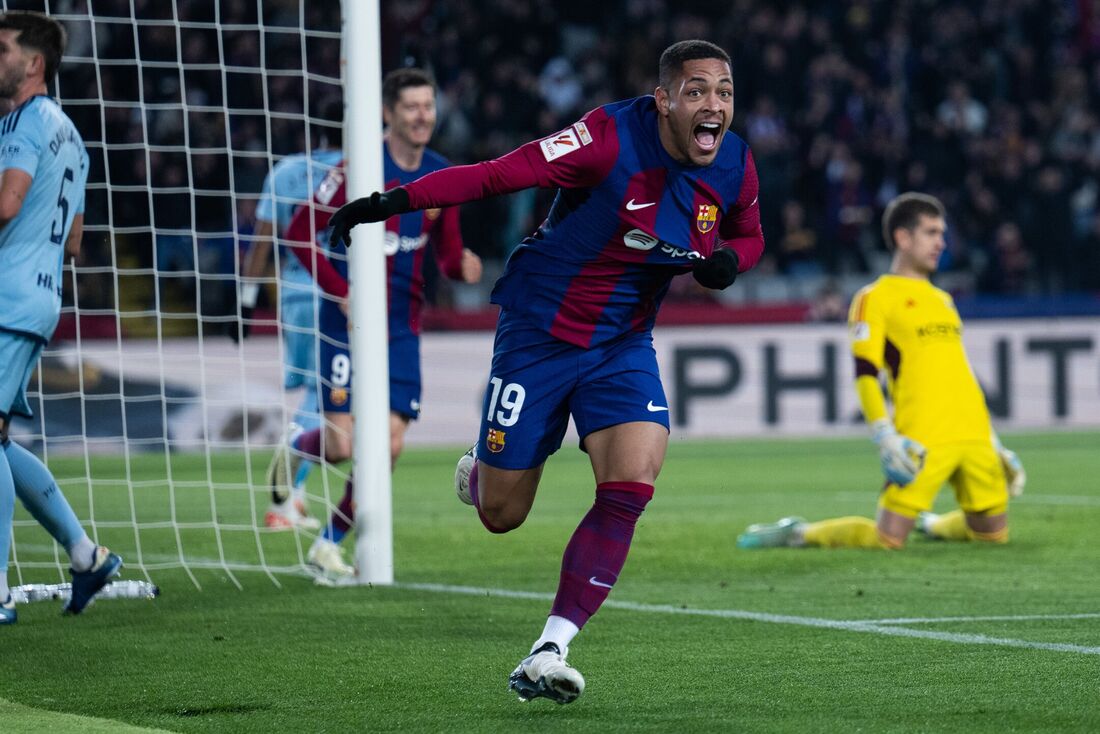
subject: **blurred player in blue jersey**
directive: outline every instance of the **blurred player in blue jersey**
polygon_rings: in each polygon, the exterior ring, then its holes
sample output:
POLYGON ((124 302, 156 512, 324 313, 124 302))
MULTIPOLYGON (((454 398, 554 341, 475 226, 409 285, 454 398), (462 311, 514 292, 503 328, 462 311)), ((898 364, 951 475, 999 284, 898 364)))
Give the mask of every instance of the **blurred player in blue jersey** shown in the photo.
MULTIPOLYGON (((262 277, 269 263, 275 239, 281 243, 287 226, 295 209, 309 200, 325 176, 342 157, 341 108, 339 102, 331 102, 320 111, 320 120, 331 121, 329 125, 313 123, 317 147, 309 154, 290 155, 279 161, 265 178, 256 211, 256 232, 241 270, 242 278, 240 301, 242 321, 229 333, 235 339, 247 336, 262 277)), ((279 312, 284 349, 285 389, 304 388, 301 402, 288 432, 292 436, 301 430, 316 428, 320 422, 316 358, 317 324, 316 286, 295 257, 283 257, 276 249, 279 280, 279 312)), ((318 529, 321 523, 308 515, 303 486, 311 465, 303 464, 298 475, 286 477, 286 455, 278 451, 267 471, 267 481, 272 493, 272 502, 265 516, 265 526, 277 529, 301 528, 318 529)))
MULTIPOLYGON (((401 453, 409 424, 420 412, 421 380, 419 340, 421 307, 424 301, 423 264, 429 240, 441 272, 449 278, 473 284, 481 279, 482 265, 478 256, 463 246, 456 207, 393 216, 386 223, 391 469, 401 453)), ((343 244, 336 241, 328 251, 315 257, 313 247, 293 249, 327 295, 320 305, 320 368, 325 427, 302 433, 290 442, 291 470, 304 460, 338 463, 352 456, 351 378, 352 358, 348 348, 347 292, 347 253, 343 244)), ((434 81, 421 69, 405 68, 389 73, 383 82, 384 152, 384 177, 388 187, 403 185, 449 165, 444 158, 427 147, 434 130, 436 117, 434 81)), ((355 572, 344 560, 339 545, 353 522, 353 480, 349 476, 344 495, 325 530, 309 549, 308 561, 322 573, 321 580, 339 581, 355 572)), ((326 232, 331 212, 347 201, 343 169, 335 169, 313 195, 313 206, 299 208, 286 232, 287 240, 311 244, 326 232)))
POLYGON ((605 600, 623 568, 638 518, 651 498, 668 443, 668 409, 650 333, 673 276, 689 272, 706 288, 723 289, 758 261, 763 249, 755 165, 746 143, 728 130, 733 114, 733 83, 729 55, 706 41, 682 41, 661 55, 656 93, 599 107, 571 126, 492 161, 448 169, 345 205, 332 219, 333 239, 346 241, 353 225, 538 186, 560 189, 546 221, 514 251, 491 299, 501 306, 479 440, 455 470, 459 498, 475 506, 484 525, 495 534, 521 526, 532 506, 546 458, 559 448, 571 414, 596 478, 595 502, 565 548, 557 594, 542 633, 508 680, 522 700, 543 696, 567 704, 583 693, 584 677, 565 662, 569 643, 605 600))
POLYGON ((0 121, 0 271, 4 286, 0 290, 0 535, 0 625, 17 621, 7 578, 15 496, 70 555, 73 594, 64 611, 77 614, 122 566, 122 558, 89 539, 46 466, 27 450, 8 439, 11 416, 33 417, 25 392, 31 374, 58 321, 61 305, 63 258, 80 254, 88 159, 82 138, 56 101, 47 95, 47 81, 55 77, 67 39, 61 24, 36 12, 12 12, 0 15, 0 96, 11 108, 0 121))

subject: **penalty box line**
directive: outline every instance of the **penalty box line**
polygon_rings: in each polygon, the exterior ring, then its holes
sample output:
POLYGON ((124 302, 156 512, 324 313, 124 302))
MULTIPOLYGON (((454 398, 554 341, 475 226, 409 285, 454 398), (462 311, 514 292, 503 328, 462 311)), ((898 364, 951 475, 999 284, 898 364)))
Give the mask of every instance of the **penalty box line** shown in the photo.
MULTIPOLYGON (((680 615, 751 621, 901 637, 933 640, 957 644, 982 645, 1041 650, 1091 655, 1100 655, 1100 647, 996 637, 967 633, 957 633, 899 627, 901 620, 889 620, 895 624, 887 624, 874 621, 840 620, 727 609, 704 609, 671 605, 649 604, 608 599, 603 607, 643 613, 680 615)), ((427 583, 395 583, 394 588, 441 593, 546 601, 552 601, 555 595, 546 593, 427 583)), ((964 621, 964 618, 952 618, 952 621, 964 621)))

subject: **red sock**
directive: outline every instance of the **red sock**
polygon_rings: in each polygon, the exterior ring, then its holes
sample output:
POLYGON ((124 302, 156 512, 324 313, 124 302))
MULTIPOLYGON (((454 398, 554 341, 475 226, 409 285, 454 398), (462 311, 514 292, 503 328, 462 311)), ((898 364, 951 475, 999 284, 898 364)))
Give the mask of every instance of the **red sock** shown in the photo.
POLYGON ((320 461, 321 454, 322 432, 322 428, 316 428, 301 434, 293 442, 292 447, 304 455, 308 459, 316 463, 320 461))
POLYGON ((342 541, 354 522, 354 502, 353 498, 354 484, 353 474, 348 477, 345 486, 345 491, 343 497, 331 516, 329 525, 325 529, 322 535, 325 539, 338 543, 342 541))
POLYGON ((607 597, 625 563, 636 523, 654 491, 653 485, 633 482, 605 482, 597 486, 594 504, 573 535, 564 553, 558 591, 551 611, 552 615, 564 617, 580 627, 598 610, 607 597))

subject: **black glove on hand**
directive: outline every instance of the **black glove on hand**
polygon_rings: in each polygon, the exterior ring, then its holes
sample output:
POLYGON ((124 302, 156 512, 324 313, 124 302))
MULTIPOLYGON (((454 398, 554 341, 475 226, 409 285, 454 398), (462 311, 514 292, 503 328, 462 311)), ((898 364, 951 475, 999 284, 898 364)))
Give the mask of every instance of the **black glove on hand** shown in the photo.
POLYGON ((715 249, 710 257, 696 262, 693 271, 693 276, 699 284, 709 289, 721 290, 726 288, 734 282, 738 273, 739 259, 736 252, 727 248, 715 249))
POLYGON ((251 325, 250 321, 253 316, 254 307, 246 306, 241 306, 241 316, 239 321, 233 321, 228 324, 228 335, 235 343, 239 343, 249 336, 251 325))
POLYGON ((359 224, 385 221, 392 216, 409 212, 409 195, 405 189, 399 187, 386 192, 375 192, 370 195, 347 203, 334 213, 330 220, 331 232, 329 239, 330 247, 342 242, 345 246, 350 247, 350 230, 359 224))

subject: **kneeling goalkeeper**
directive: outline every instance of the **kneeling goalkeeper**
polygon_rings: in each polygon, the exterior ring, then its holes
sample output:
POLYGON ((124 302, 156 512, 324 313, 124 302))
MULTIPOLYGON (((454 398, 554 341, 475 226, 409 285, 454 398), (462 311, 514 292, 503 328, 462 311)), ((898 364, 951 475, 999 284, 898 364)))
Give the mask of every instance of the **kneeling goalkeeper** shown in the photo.
POLYGON ((1005 543, 1008 539, 1007 512, 1009 497, 1021 494, 1026 478, 1017 455, 1001 446, 992 428, 984 396, 967 358, 962 339, 962 323, 950 295, 930 283, 944 248, 945 218, 942 202, 932 196, 908 192, 890 202, 883 217, 883 236, 894 253, 891 271, 857 293, 850 308, 849 325, 859 399, 881 457, 886 484, 880 496, 876 522, 864 517, 845 517, 810 523, 792 516, 773 523, 752 525, 736 539, 740 548, 795 546, 901 548, 914 526, 930 537, 951 540, 1005 543), (946 481, 953 486, 960 509, 940 516, 930 512, 939 489, 946 481), (883 369, 887 370, 888 386, 894 405, 894 421, 888 415, 878 376, 883 369))

